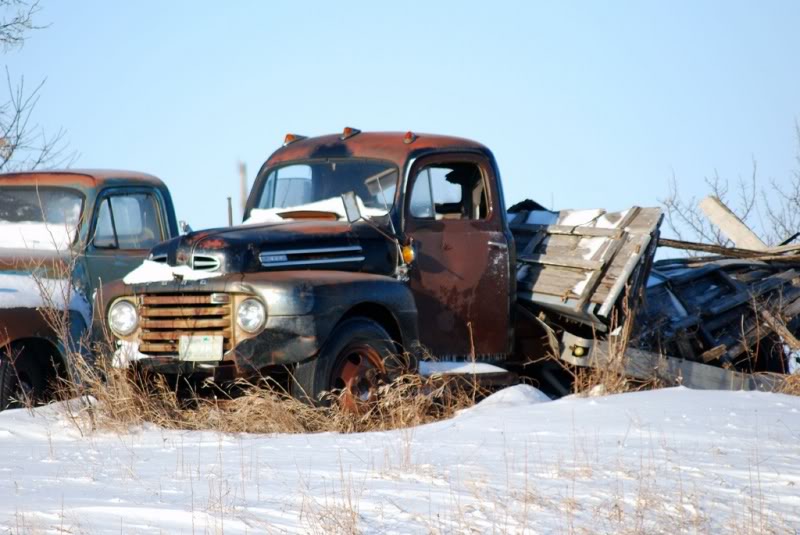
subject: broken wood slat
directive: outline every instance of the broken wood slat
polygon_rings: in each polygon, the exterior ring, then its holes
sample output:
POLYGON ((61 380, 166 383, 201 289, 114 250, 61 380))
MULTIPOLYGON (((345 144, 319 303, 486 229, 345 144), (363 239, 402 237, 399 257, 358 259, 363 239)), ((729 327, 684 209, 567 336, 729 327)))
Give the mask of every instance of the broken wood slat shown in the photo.
MULTIPOLYGON (((601 268, 592 273, 583 290, 576 305, 577 310, 582 310, 593 294, 602 277, 606 276, 607 270, 601 268)), ((604 268, 612 264, 618 252, 624 244, 624 240, 620 238, 612 241, 606 248, 600 260, 604 268)), ((630 209, 619 223, 618 226, 622 229, 626 228, 639 214, 641 209, 637 206, 630 209)))
POLYGON ((603 262, 594 260, 588 260, 563 256, 556 256, 544 254, 536 254, 532 255, 518 257, 519 261, 531 264, 541 264, 553 266, 572 268, 587 270, 600 270, 603 266, 603 262))
POLYGON ((524 224, 510 224, 511 231, 516 231, 532 233, 542 232, 553 235, 567 235, 585 237, 602 237, 617 238, 621 237, 623 233, 623 229, 613 229, 584 226, 554 225, 524 224))
POLYGON ((759 296, 768 291, 778 287, 796 277, 798 273, 793 270, 788 271, 774 275, 752 285, 748 290, 738 292, 729 297, 722 300, 714 306, 709 307, 707 314, 714 315, 718 314, 736 306, 759 296))
POLYGON ((784 342, 793 350, 800 350, 800 342, 786 326, 785 323, 775 316, 774 316, 768 309, 762 309, 760 313, 762 317, 773 331, 782 338, 784 342))
POLYGON ((700 208, 711 222, 715 225, 739 248, 758 251, 763 251, 767 250, 766 244, 729 209, 719 198, 712 196, 708 196, 698 203, 700 208))
POLYGON ((520 256, 528 256, 533 254, 536 247, 543 241, 547 233, 541 232, 533 235, 528 243, 520 254, 520 256))
POLYGON ((759 251, 749 250, 737 248, 732 248, 710 244, 706 244, 663 238, 659 238, 658 245, 664 247, 685 250, 691 250, 716 254, 723 257, 746 258, 754 258, 765 255, 759 251))
POLYGON ((727 351, 727 347, 723 344, 721 344, 706 351, 702 353, 699 357, 703 362, 707 363, 718 359, 724 355, 727 351))
MULTIPOLYGON (((664 380, 697 389, 730 390, 749 390, 776 391, 783 382, 783 378, 773 375, 753 375, 725 369, 715 366, 664 355, 628 347, 625 352, 624 372, 626 376, 641 380, 664 380)), ((591 366, 597 368, 608 367, 610 362, 608 342, 598 341, 592 354, 591 366)))

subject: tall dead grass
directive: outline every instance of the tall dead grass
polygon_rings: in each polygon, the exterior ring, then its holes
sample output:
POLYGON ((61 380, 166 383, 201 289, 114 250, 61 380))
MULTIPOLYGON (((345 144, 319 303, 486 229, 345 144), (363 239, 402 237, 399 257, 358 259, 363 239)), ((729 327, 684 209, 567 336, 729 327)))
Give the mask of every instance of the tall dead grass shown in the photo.
POLYGON ((376 398, 359 406, 358 411, 350 408, 333 393, 328 394, 328 407, 312 406, 293 397, 272 381, 240 382, 235 385, 235 394, 220 388, 206 389, 202 392, 177 388, 160 375, 103 366, 99 368, 84 362, 79 368, 80 381, 63 381, 60 391, 63 398, 79 397, 84 403, 69 405, 70 419, 84 431, 99 429, 123 430, 133 426, 150 423, 169 429, 210 430, 232 433, 288 433, 333 432, 348 433, 407 428, 451 417, 458 411, 470 406, 485 394, 480 387, 468 381, 444 378, 427 378, 411 374, 400 376, 391 383, 380 386, 376 398))

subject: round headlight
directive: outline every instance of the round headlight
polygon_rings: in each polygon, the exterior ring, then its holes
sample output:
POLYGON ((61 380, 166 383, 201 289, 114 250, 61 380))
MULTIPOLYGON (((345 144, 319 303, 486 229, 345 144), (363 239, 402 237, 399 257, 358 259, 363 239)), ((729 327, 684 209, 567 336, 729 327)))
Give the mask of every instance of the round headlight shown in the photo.
POLYGON ((132 334, 136 329, 138 325, 138 316, 136 308, 132 302, 121 300, 114 303, 111 307, 108 315, 110 328, 116 335, 125 336, 132 334))
POLYGON ((246 332, 251 333, 255 333, 263 327, 266 317, 266 311, 264 306, 259 300, 252 298, 248 298, 241 302, 237 309, 237 323, 240 328, 246 332))

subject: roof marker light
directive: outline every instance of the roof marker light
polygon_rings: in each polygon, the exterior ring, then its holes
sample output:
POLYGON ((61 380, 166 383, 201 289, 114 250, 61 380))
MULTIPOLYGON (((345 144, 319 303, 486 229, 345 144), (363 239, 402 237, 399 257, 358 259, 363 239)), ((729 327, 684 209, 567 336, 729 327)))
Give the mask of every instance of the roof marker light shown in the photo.
POLYGON ((298 135, 291 133, 287 133, 284 139, 283 146, 286 146, 294 142, 302 140, 307 138, 307 136, 298 135))
POLYGON ((351 127, 345 127, 341 136, 340 137, 341 140, 345 140, 358 134, 362 131, 358 129, 351 127))
POLYGON ((406 144, 410 144, 414 142, 417 138, 416 134, 410 131, 407 131, 403 138, 403 142, 406 144))

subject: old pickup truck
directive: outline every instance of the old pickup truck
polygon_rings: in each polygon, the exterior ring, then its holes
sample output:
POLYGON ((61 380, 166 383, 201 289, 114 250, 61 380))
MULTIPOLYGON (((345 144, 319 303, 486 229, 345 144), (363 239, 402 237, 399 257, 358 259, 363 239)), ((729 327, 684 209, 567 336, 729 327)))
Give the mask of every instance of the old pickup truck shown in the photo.
POLYGON ((179 234, 169 190, 162 181, 149 175, 124 171, 66 170, 0 174, 0 410, 18 405, 25 399, 44 397, 51 381, 57 377, 70 378, 71 363, 67 355, 77 349, 92 322, 92 302, 95 291, 104 283, 121 277, 141 263, 154 245, 179 234))
POLYGON ((243 225, 191 233, 157 245, 140 268, 104 288, 104 317, 116 339, 116 365, 137 365, 166 374, 189 374, 219 381, 290 372, 294 394, 317 402, 322 392, 338 390, 354 399, 368 397, 378 381, 431 356, 441 361, 478 361, 508 369, 519 368, 552 351, 583 355, 596 335, 608 334, 619 315, 626 288, 634 293, 641 286, 654 251, 662 215, 659 209, 635 207, 624 212, 584 211, 549 212, 534 203, 506 211, 498 166, 489 148, 462 138, 412 133, 364 133, 349 127, 339 134, 310 138, 289 134, 260 170, 247 201, 243 225), (571 336, 569 345, 562 343, 566 332, 571 336))

